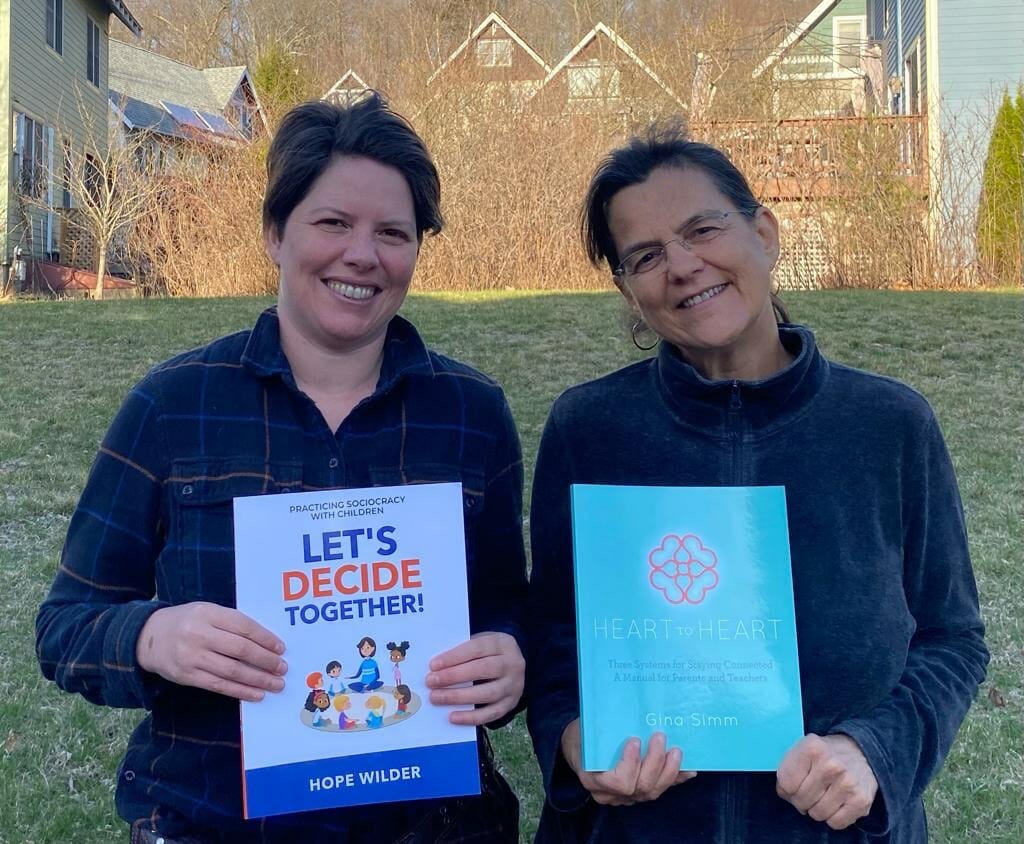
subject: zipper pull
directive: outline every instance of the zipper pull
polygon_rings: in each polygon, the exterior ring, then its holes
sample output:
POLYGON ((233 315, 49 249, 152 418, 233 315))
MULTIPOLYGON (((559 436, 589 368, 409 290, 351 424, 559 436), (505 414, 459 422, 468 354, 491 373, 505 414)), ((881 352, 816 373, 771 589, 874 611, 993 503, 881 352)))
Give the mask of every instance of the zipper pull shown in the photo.
POLYGON ((737 380, 733 380, 732 385, 729 408, 732 410, 739 410, 742 405, 740 397, 740 382, 737 380))

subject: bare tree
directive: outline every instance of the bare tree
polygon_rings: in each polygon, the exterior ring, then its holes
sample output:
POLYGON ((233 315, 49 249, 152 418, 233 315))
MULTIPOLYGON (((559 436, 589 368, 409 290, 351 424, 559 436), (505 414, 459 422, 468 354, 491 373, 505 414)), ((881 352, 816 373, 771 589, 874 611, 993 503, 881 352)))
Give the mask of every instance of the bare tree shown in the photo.
POLYGON ((63 146, 63 161, 59 179, 70 202, 69 207, 49 208, 46 199, 34 192, 22 193, 22 201, 42 210, 57 212, 64 226, 82 230, 95 245, 97 281, 92 297, 102 300, 110 250, 117 240, 130 237, 133 225, 144 215, 157 196, 159 185, 149 161, 144 138, 137 134, 123 132, 117 123, 106 118, 100 126, 80 103, 79 114, 85 130, 80 146, 71 140, 75 136, 69 131, 61 133, 67 141, 63 146))

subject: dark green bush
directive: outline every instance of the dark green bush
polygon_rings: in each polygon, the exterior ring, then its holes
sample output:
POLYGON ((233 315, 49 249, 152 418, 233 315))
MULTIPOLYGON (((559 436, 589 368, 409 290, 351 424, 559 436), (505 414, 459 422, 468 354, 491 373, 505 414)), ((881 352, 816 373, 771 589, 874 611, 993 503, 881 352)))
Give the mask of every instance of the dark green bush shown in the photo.
POLYGON ((979 256, 983 270, 994 278, 1009 284, 1021 284, 1024 267, 1024 89, 1019 89, 1015 98, 1005 92, 996 116, 984 170, 982 192, 978 221, 978 242, 979 256))

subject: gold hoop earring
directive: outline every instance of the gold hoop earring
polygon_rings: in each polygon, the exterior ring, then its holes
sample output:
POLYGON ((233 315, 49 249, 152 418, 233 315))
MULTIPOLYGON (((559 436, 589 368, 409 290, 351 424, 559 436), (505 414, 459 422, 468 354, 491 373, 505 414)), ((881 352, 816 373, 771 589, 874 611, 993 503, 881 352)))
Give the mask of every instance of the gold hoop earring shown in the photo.
POLYGON ((637 319, 633 324, 631 331, 631 338, 634 345, 641 351, 649 351, 655 348, 658 343, 658 339, 657 334, 644 323, 642 319, 637 319), (655 334, 655 339, 651 344, 646 346, 641 344, 638 340, 638 335, 646 331, 650 331, 655 334))

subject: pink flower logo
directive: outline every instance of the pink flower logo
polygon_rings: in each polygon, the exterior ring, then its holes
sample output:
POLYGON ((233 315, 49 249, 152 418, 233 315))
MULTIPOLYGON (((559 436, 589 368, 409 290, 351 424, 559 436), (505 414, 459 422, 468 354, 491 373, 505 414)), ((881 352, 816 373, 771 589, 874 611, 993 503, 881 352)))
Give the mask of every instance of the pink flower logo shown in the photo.
POLYGON ((717 557, 714 551, 704 546, 700 538, 690 533, 681 537, 671 534, 664 537, 660 546, 651 551, 648 558, 651 570, 649 577, 652 586, 663 594, 668 602, 674 604, 699 604, 718 584, 719 579, 716 569, 717 557))

